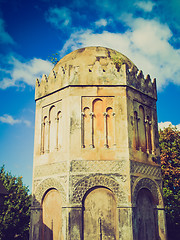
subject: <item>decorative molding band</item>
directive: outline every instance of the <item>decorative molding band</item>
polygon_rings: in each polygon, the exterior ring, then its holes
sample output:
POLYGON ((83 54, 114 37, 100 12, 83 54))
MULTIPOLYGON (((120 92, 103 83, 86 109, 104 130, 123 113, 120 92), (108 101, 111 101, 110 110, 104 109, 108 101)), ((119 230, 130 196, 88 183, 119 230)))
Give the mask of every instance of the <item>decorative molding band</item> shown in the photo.
POLYGON ((145 175, 152 176, 157 178, 161 178, 161 167, 159 166, 153 166, 146 164, 138 162, 132 161, 131 162, 131 173, 133 174, 137 174, 139 173, 145 175))
POLYGON ((73 160, 71 163, 71 167, 70 171, 73 173, 91 172, 104 173, 117 173, 115 172, 121 173, 121 174, 126 172, 126 161, 124 160, 117 161, 109 160, 104 161, 102 160, 97 161, 93 160, 73 160))
POLYGON ((66 201, 66 196, 65 191, 62 185, 61 184, 57 179, 53 178, 48 178, 44 180, 37 186, 37 187, 33 196, 33 206, 37 206, 36 207, 41 205, 42 201, 43 198, 45 193, 49 190, 54 188, 55 189, 59 192, 62 198, 64 204, 66 201))
POLYGON ((112 191, 114 193, 118 200, 118 204, 119 202, 124 203, 128 202, 127 201, 125 192, 121 189, 119 184, 116 180, 111 177, 101 174, 95 174, 97 175, 93 175, 87 176, 83 178, 75 185, 73 190, 71 202, 74 203, 78 204, 82 204, 83 199, 86 193, 91 189, 95 187, 106 187, 112 191))

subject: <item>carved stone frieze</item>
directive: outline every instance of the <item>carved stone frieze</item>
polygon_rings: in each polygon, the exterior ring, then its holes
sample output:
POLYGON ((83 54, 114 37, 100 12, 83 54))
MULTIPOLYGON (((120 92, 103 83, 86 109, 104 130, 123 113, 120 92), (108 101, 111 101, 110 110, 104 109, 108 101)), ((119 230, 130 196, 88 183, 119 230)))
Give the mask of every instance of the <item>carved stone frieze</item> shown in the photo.
POLYGON ((35 191, 35 194, 33 196, 33 205, 37 205, 36 206, 41 204, 44 194, 50 189, 54 188, 58 190, 58 191, 61 195, 63 202, 66 202, 66 196, 65 191, 63 187, 59 181, 57 179, 53 178, 48 178, 46 179, 41 182, 40 182, 35 191))
POLYGON ((73 189, 74 187, 81 179, 85 177, 84 175, 71 175, 71 182, 73 189))
POLYGON ((42 180, 40 179, 36 179, 35 181, 34 179, 33 185, 33 189, 37 189, 36 188, 42 180))
POLYGON ((116 196, 118 200, 118 202, 126 203, 127 201, 125 192, 122 189, 117 181, 111 177, 101 174, 95 174, 97 175, 93 175, 87 176, 83 178, 79 181, 76 184, 73 189, 72 198, 71 200, 73 204, 74 203, 81 204, 83 200, 83 198, 89 189, 96 187, 106 187, 110 189, 116 196))
POLYGON ((117 172, 124 173, 126 170, 125 166, 126 162, 125 160, 117 161, 110 161, 112 160, 106 161, 102 161, 89 160, 91 161, 84 160, 86 161, 79 160, 75 160, 71 162, 71 171, 75 173, 80 172, 91 172, 104 173, 108 173, 108 172, 112 173, 117 172))
POLYGON ((138 177, 139 176, 135 176, 131 175, 131 189, 133 187, 134 183, 138 177))
POLYGON ((135 204, 136 204, 137 197, 138 193, 142 188, 146 188, 149 189, 152 194, 156 204, 158 205, 161 201, 160 202, 160 197, 157 185, 156 184, 154 181, 148 178, 138 178, 134 183, 133 187, 132 188, 132 203, 135 204))
POLYGON ((58 162, 60 163, 47 164, 39 166, 36 166, 34 172, 34 178, 39 178, 45 176, 49 176, 57 174, 63 174, 67 172, 67 163, 65 162, 58 162))
POLYGON ((151 176, 158 178, 161 178, 161 167, 159 166, 153 166, 138 162, 132 161, 131 162, 131 173, 134 174, 140 173, 141 174, 151 176))

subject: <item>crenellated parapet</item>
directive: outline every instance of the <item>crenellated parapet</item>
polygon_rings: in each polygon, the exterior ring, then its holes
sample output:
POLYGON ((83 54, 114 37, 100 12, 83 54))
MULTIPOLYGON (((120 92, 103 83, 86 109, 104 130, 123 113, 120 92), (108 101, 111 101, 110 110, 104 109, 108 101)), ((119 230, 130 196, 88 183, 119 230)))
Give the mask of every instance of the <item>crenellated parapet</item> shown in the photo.
POLYGON ((148 95, 153 98, 157 99, 156 79, 151 80, 149 73, 145 78, 142 70, 138 70, 133 68, 129 69, 127 67, 127 85, 134 88, 147 95, 148 95))
POLYGON ((39 99, 63 88, 70 86, 124 86, 128 86, 133 88, 156 99, 157 98, 156 87, 156 83, 155 78, 152 83, 150 76, 148 75, 144 78, 143 72, 136 67, 128 58, 121 54, 111 49, 99 47, 87 47, 89 48, 79 49, 69 54, 63 58, 58 62, 54 68, 50 73, 49 76, 43 75, 41 81, 37 78, 36 85, 35 99, 39 99), (113 56, 119 57, 119 62, 115 61, 113 56))

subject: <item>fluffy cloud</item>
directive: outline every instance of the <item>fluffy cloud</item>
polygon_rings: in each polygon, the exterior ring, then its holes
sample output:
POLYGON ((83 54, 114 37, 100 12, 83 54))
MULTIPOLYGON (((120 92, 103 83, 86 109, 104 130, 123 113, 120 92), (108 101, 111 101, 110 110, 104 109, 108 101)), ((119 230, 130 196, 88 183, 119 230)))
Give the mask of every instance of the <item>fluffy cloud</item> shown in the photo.
POLYGON ((2 116, 0 116, 0 122, 3 123, 9 124, 12 125, 23 123, 27 126, 29 126, 27 127, 31 126, 31 122, 27 120, 18 119, 14 119, 11 115, 5 114, 2 116))
POLYGON ((180 84, 180 49, 176 49, 168 42, 171 38, 172 34, 168 26, 159 22, 159 21, 152 19, 153 20, 148 20, 141 18, 133 18, 132 15, 128 15, 126 14, 121 17, 120 21, 124 21, 125 26, 126 24, 127 30, 123 33, 116 33, 105 31, 101 33, 96 33, 91 30, 83 30, 73 33, 65 44, 61 52, 61 56, 65 53, 70 50, 75 50, 76 48, 88 46, 102 46, 112 48, 124 54, 132 60, 136 64, 138 68, 143 70, 144 74, 150 74, 152 78, 156 77, 159 90, 166 86, 169 82, 173 82, 175 84, 180 84))
POLYGON ((53 25, 57 28, 61 29, 62 27, 66 27, 70 25, 71 23, 71 14, 69 9, 65 7, 61 7, 63 8, 50 8, 46 14, 45 15, 46 21, 50 22, 53 25))
POLYGON ((4 20, 0 18, 0 43, 7 44, 14 44, 14 41, 10 35, 5 31, 5 27, 4 20))
POLYGON ((162 122, 158 123, 158 128, 164 130, 162 129, 166 128, 170 126, 175 127, 179 130, 180 130, 180 124, 176 125, 174 125, 170 122, 168 121, 166 122, 162 122))
POLYGON ((147 12, 151 12, 153 8, 155 5, 156 4, 150 1, 145 2, 147 1, 138 1, 137 3, 136 1, 134 5, 138 7, 144 11, 147 12))
POLYGON ((19 86, 21 82, 22 83, 26 83, 27 85, 34 86, 34 85, 36 78, 40 78, 43 74, 49 74, 49 73, 53 67, 53 65, 51 62, 40 59, 35 58, 30 60, 31 61, 22 62, 16 58, 14 57, 10 57, 8 64, 10 68, 10 70, 0 69, 0 72, 3 72, 5 76, 1 82, 0 80, 0 88, 2 89, 6 89, 7 87, 14 86, 19 86))
POLYGON ((104 27, 108 24, 106 19, 101 19, 97 21, 96 20, 95 25, 98 27, 104 27))

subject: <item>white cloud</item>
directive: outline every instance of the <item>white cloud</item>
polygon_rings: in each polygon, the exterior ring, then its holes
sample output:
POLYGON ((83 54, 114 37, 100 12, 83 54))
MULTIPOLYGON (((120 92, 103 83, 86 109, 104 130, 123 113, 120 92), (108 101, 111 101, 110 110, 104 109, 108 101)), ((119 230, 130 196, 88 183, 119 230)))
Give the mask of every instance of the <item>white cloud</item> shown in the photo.
POLYGON ((23 123, 27 126, 29 127, 31 126, 31 122, 27 120, 18 119, 14 119, 11 115, 5 114, 2 116, 0 116, 0 122, 3 123, 9 124, 11 125, 23 123))
POLYGON ((0 43, 7 44, 14 44, 14 41, 10 35, 5 31, 5 27, 4 20, 0 18, 0 43))
POLYGON ((108 23, 106 19, 101 19, 97 21, 96 20, 95 25, 98 27, 103 27, 107 26, 108 23))
POLYGON ((46 14, 45 15, 46 21, 51 23, 52 24, 56 27, 60 29, 63 27, 67 27, 68 26, 71 24, 71 14, 69 9, 65 7, 60 8, 54 7, 56 8, 50 8, 46 14))
POLYGON ((124 33, 115 33, 104 31, 101 33, 95 33, 91 30, 83 30, 73 33, 65 44, 61 52, 61 55, 65 53, 68 50, 75 50, 76 48, 90 46, 102 46, 111 48, 116 50, 122 53, 128 57, 136 64, 138 68, 143 70, 144 75, 150 74, 152 78, 157 78, 157 85, 159 90, 166 86, 170 82, 180 85, 180 49, 175 49, 169 42, 172 34, 168 26, 157 21, 153 19, 151 20, 146 20, 142 18, 134 18, 130 15, 125 15, 121 17, 121 21, 124 21, 128 28, 124 33))
MULTIPOLYGON (((35 58, 30 60, 31 61, 22 62, 16 58, 12 57, 11 56, 8 63, 11 70, 8 70, 8 75, 4 77, 2 81, 0 81, 0 88, 2 89, 6 89, 7 87, 14 86, 19 86, 21 82, 22 83, 25 83, 31 86, 34 86, 36 78, 39 78, 43 75, 41 74, 49 74, 49 73, 53 67, 53 65, 51 62, 40 59, 35 58)), ((7 72, 7 71, 4 70, 2 68, 0 71, 2 71, 7 72)))
POLYGON ((166 122, 162 122, 158 123, 158 128, 162 130, 165 128, 170 127, 168 126, 176 127, 179 131, 180 129, 180 124, 176 125, 174 125, 170 122, 168 121, 166 122))
POLYGON ((139 1, 134 4, 134 5, 138 7, 144 11, 147 12, 151 12, 153 8, 155 5, 156 4, 150 1, 139 1))
POLYGON ((16 120, 11 116, 7 114, 2 115, 4 116, 0 116, 0 122, 5 123, 12 125, 19 123, 21 123, 21 120, 17 119, 16 120))

